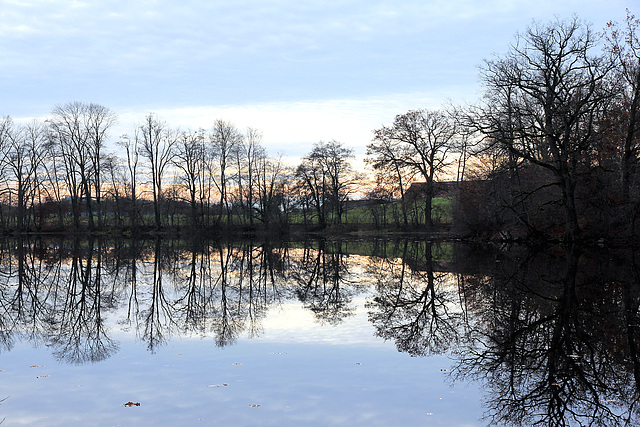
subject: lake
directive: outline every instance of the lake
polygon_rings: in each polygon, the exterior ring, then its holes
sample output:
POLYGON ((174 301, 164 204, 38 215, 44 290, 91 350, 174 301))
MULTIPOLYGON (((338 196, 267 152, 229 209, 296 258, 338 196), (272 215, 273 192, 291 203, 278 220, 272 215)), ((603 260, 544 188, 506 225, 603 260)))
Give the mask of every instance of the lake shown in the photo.
POLYGON ((43 238, 5 239, 0 246, 0 419, 7 425, 150 425, 331 425, 468 426, 495 425, 632 425, 640 423, 638 380, 640 376, 640 264, 633 251, 595 248, 552 247, 542 250, 523 247, 474 247, 462 243, 399 239, 333 240, 270 243, 225 241, 61 239, 43 238))

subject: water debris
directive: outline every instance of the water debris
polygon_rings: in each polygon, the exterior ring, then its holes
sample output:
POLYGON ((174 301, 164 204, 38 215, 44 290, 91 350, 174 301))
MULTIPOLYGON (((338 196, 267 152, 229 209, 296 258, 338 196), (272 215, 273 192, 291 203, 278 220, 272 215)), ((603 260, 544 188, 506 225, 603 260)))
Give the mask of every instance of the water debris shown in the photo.
POLYGON ((233 365, 238 366, 242 365, 242 363, 233 363, 233 365))
POLYGON ((284 355, 288 353, 285 352, 273 352, 269 354, 280 355, 284 355))
POLYGON ((31 365, 30 368, 35 368, 44 367, 44 365, 31 365))
POLYGON ((356 365, 365 365, 365 363, 360 362, 356 362, 356 365))
POLYGON ((213 388, 220 387, 225 387, 229 385, 225 383, 222 384, 208 385, 207 387, 213 388))
POLYGON ((250 404, 247 406, 252 407, 261 407, 261 405, 259 404, 250 404))
POLYGON ((46 378, 50 376, 48 375, 41 375, 43 376, 38 376, 36 377, 37 379, 42 378, 46 378))
POLYGON ((140 406, 140 403, 138 402, 134 402, 130 401, 126 403, 121 406, 127 407, 140 406))

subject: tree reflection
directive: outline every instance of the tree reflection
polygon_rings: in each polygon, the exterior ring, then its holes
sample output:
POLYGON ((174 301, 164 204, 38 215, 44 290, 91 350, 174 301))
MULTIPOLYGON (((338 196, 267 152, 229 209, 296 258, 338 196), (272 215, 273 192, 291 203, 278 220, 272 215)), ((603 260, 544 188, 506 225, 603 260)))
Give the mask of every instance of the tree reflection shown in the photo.
POLYGON ((346 257, 342 252, 341 243, 337 241, 335 250, 329 251, 325 248, 327 242, 319 241, 319 248, 315 250, 308 246, 304 248, 302 256, 296 261, 291 276, 296 284, 295 293, 299 301, 303 303, 305 308, 309 309, 319 321, 330 324, 337 324, 353 314, 355 309, 351 304, 352 298, 358 288, 349 282, 349 269, 345 261, 346 257))
POLYGON ((156 350, 158 346, 164 345, 168 337, 171 333, 171 328, 175 325, 173 314, 174 309, 173 305, 166 295, 163 280, 164 273, 167 268, 165 263, 167 254, 165 253, 161 238, 156 238, 155 247, 151 276, 151 281, 146 283, 147 292, 146 299, 147 307, 139 312, 139 317, 144 328, 142 339, 147 342, 148 348, 152 352, 156 350))
POLYGON ((450 283, 451 275, 445 272, 437 272, 433 254, 433 246, 429 241, 409 246, 409 242, 405 241, 401 259, 382 259, 380 266, 376 268, 375 298, 366 306, 369 310, 369 320, 373 323, 377 335, 387 340, 394 340, 398 350, 414 355, 440 354, 455 346, 459 338, 462 316, 455 306, 456 294, 450 283), (413 269, 408 265, 413 260, 413 269))
MULTIPOLYGON (((621 425, 637 423, 637 383, 626 359, 631 347, 625 344, 625 331, 623 313, 631 306, 637 311, 637 295, 628 295, 626 307, 620 304, 623 296, 619 284, 604 281, 593 259, 581 263, 581 253, 572 245, 564 250, 564 264, 549 258, 529 255, 521 264, 503 270, 504 274, 487 281, 467 281, 469 287, 466 292, 475 292, 475 298, 487 301, 477 305, 482 321, 476 323, 468 337, 468 345, 459 352, 460 359, 455 370, 455 378, 472 378, 485 382, 487 416, 491 424, 526 425, 621 425)), ((635 335, 629 342, 636 341, 635 335)), ((637 289, 637 281, 632 288, 637 289)))
POLYGON ((430 242, 377 242, 374 248, 379 257, 349 255, 347 243, 322 241, 281 247, 269 243, 157 240, 153 241, 57 240, 25 238, 0 242, 0 350, 9 351, 19 340, 49 346, 57 357, 68 363, 98 362, 116 353, 119 344, 111 338, 115 328, 130 329, 153 353, 175 336, 199 336, 223 347, 237 342, 242 336, 253 337, 263 334, 263 321, 272 308, 297 299, 319 322, 336 325, 356 312, 356 297, 366 291, 371 293, 367 306, 369 318, 378 336, 393 341, 399 350, 415 356, 447 354, 457 358, 452 378, 480 381, 484 388, 487 421, 491 424, 524 425, 640 425, 640 261, 634 251, 596 253, 569 246, 540 253, 513 247, 506 253, 481 252, 485 258, 430 242))
POLYGON ((107 358, 118 350, 118 345, 108 336, 103 319, 102 294, 102 246, 100 242, 94 250, 94 240, 90 239, 86 252, 81 254, 77 240, 75 245, 65 288, 59 305, 54 308, 55 321, 49 341, 54 350, 54 354, 60 359, 76 364, 101 361, 107 358))

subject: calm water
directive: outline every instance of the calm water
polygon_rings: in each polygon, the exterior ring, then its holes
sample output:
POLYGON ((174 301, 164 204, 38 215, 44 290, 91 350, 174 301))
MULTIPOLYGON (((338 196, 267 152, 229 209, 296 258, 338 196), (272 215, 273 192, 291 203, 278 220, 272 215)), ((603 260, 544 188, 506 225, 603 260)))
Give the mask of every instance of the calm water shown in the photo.
POLYGON ((7 240, 0 244, 0 379, 0 417, 6 425, 404 425, 467 426, 503 424, 634 425, 639 423, 637 381, 640 377, 639 339, 640 275, 633 252, 581 252, 574 248, 553 248, 537 253, 524 248, 474 249, 460 244, 414 241, 303 242, 282 244, 164 241, 36 240, 7 240))

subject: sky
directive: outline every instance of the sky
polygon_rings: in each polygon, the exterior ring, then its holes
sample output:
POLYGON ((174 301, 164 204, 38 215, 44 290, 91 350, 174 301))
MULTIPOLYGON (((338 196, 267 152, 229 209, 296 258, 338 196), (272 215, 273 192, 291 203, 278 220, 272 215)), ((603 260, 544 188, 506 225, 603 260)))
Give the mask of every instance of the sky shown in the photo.
POLYGON ((578 16, 600 31, 609 20, 624 22, 627 8, 640 16, 640 0, 359 0, 341 1, 311 0, 239 0, 229 1, 111 0, 107 1, 31 0, 0 0, 0 115, 20 120, 34 117, 45 118, 56 104, 76 101, 101 104, 118 114, 119 122, 112 132, 112 140, 125 133, 131 133, 151 111, 172 126, 184 130, 210 127, 215 119, 229 120, 242 130, 250 126, 261 131, 269 154, 294 159, 307 154, 315 142, 336 140, 353 149, 358 158, 363 157, 374 130, 392 122, 394 117, 414 108, 441 108, 448 104, 472 103, 482 95, 477 73, 484 60, 506 53, 517 32, 522 31, 535 20, 542 22, 578 16))

